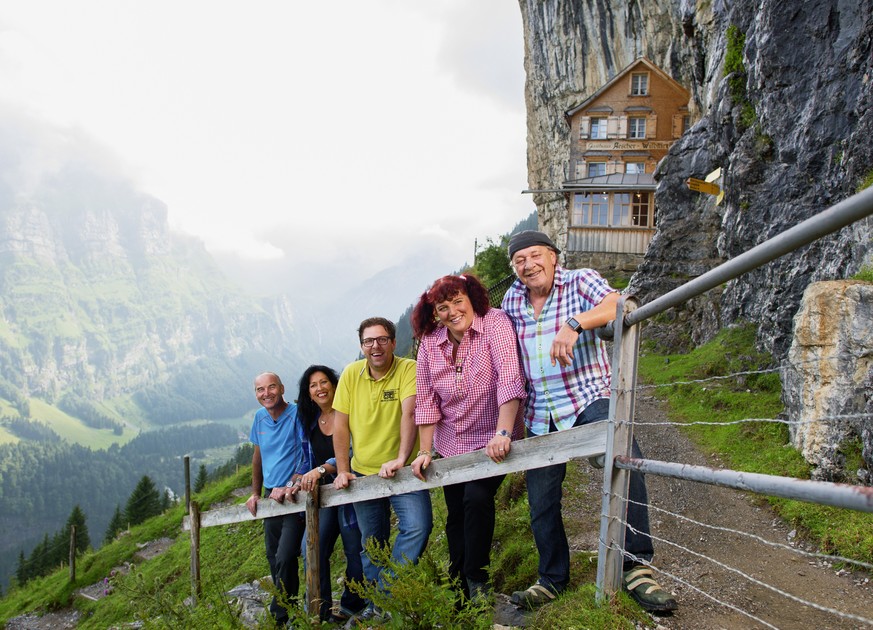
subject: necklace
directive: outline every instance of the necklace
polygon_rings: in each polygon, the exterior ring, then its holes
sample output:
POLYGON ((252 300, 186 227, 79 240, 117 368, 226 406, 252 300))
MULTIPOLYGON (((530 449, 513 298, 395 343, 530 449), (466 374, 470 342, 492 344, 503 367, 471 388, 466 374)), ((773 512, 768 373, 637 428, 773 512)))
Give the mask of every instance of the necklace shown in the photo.
POLYGON ((332 418, 335 412, 332 408, 329 414, 322 414, 319 418, 319 423, 323 425, 327 423, 328 419, 328 415, 332 418))

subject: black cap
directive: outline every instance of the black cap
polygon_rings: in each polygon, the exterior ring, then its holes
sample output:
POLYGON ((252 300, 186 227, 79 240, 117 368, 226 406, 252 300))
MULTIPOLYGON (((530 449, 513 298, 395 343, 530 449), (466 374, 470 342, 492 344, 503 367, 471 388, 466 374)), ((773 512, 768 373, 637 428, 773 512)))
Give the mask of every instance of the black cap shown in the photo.
POLYGON ((536 245, 542 245, 551 248, 556 254, 560 254, 560 250, 556 247, 548 235, 542 232, 531 230, 527 230, 514 234, 510 239, 508 247, 509 258, 511 259, 517 251, 536 245))

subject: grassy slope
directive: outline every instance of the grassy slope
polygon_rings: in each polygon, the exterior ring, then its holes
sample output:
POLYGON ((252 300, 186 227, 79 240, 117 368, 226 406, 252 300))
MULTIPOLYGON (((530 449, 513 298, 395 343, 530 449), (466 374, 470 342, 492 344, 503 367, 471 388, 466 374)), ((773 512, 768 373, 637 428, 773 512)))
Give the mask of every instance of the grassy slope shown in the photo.
MULTIPOLYGON (((747 326, 725 329, 712 341, 686 355, 673 356, 643 355, 640 361, 640 376, 643 381, 657 385, 655 394, 667 400, 674 420, 689 422, 727 422, 751 418, 775 418, 782 410, 780 380, 777 372, 740 375, 729 379, 675 385, 671 383, 756 371, 769 367, 772 358, 754 351, 755 328, 747 326)), ((810 468, 798 451, 790 447, 787 425, 782 424, 754 422, 717 427, 697 425, 685 429, 704 452, 719 456, 726 467, 744 471, 809 479, 810 468)), ((873 514, 774 498, 769 500, 781 515, 821 544, 826 551, 857 560, 873 563, 873 514)))
POLYGON ((112 443, 124 444, 137 435, 129 426, 125 428, 123 435, 118 436, 110 429, 97 429, 89 427, 76 418, 39 399, 29 398, 31 417, 47 424, 65 441, 96 449, 108 448, 112 443))

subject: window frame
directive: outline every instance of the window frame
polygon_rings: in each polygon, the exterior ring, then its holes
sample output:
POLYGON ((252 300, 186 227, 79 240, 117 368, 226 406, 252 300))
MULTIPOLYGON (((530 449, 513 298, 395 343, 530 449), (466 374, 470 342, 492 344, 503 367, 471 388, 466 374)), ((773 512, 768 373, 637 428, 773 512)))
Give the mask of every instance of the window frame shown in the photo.
POLYGON ((608 117, 604 116, 593 116, 590 117, 588 138, 592 140, 607 140, 608 117), (595 123, 597 132, 595 135, 595 123))
POLYGON ((632 72, 630 79, 631 84, 630 89, 630 96, 649 96, 649 72, 632 72))
POLYGON ((588 191, 574 193, 570 214, 570 228, 585 228, 608 229, 614 228, 633 229, 654 229, 654 195, 651 191, 625 190, 623 191, 602 192, 588 191), (592 221, 596 215, 597 221, 592 221))
POLYGON ((594 177, 605 176, 607 173, 607 161, 586 161, 587 168, 586 169, 586 174, 588 178, 594 177), (599 173, 592 173, 592 167, 598 167, 594 170, 603 170, 599 173))

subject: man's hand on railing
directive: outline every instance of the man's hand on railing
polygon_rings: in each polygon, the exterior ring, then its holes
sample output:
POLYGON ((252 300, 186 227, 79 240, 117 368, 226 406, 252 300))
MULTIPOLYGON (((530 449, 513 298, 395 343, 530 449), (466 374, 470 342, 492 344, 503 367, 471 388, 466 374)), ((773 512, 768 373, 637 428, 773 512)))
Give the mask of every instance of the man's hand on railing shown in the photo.
POLYGON ((379 472, 379 476, 383 478, 391 478, 395 476, 396 472, 405 466, 405 460, 400 459, 396 459, 383 463, 379 472))
POLYGON ((339 472, 336 476, 333 484, 336 489, 343 489, 348 487, 350 480, 355 479, 356 475, 350 472, 339 472))
POLYGON ((247 500, 245 505, 253 517, 257 516, 257 504, 259 499, 259 495, 253 493, 247 500))
POLYGON ((296 495, 300 488, 300 482, 298 478, 291 485, 273 488, 270 493, 269 498, 282 504, 287 499, 293 502, 296 502, 296 495))

